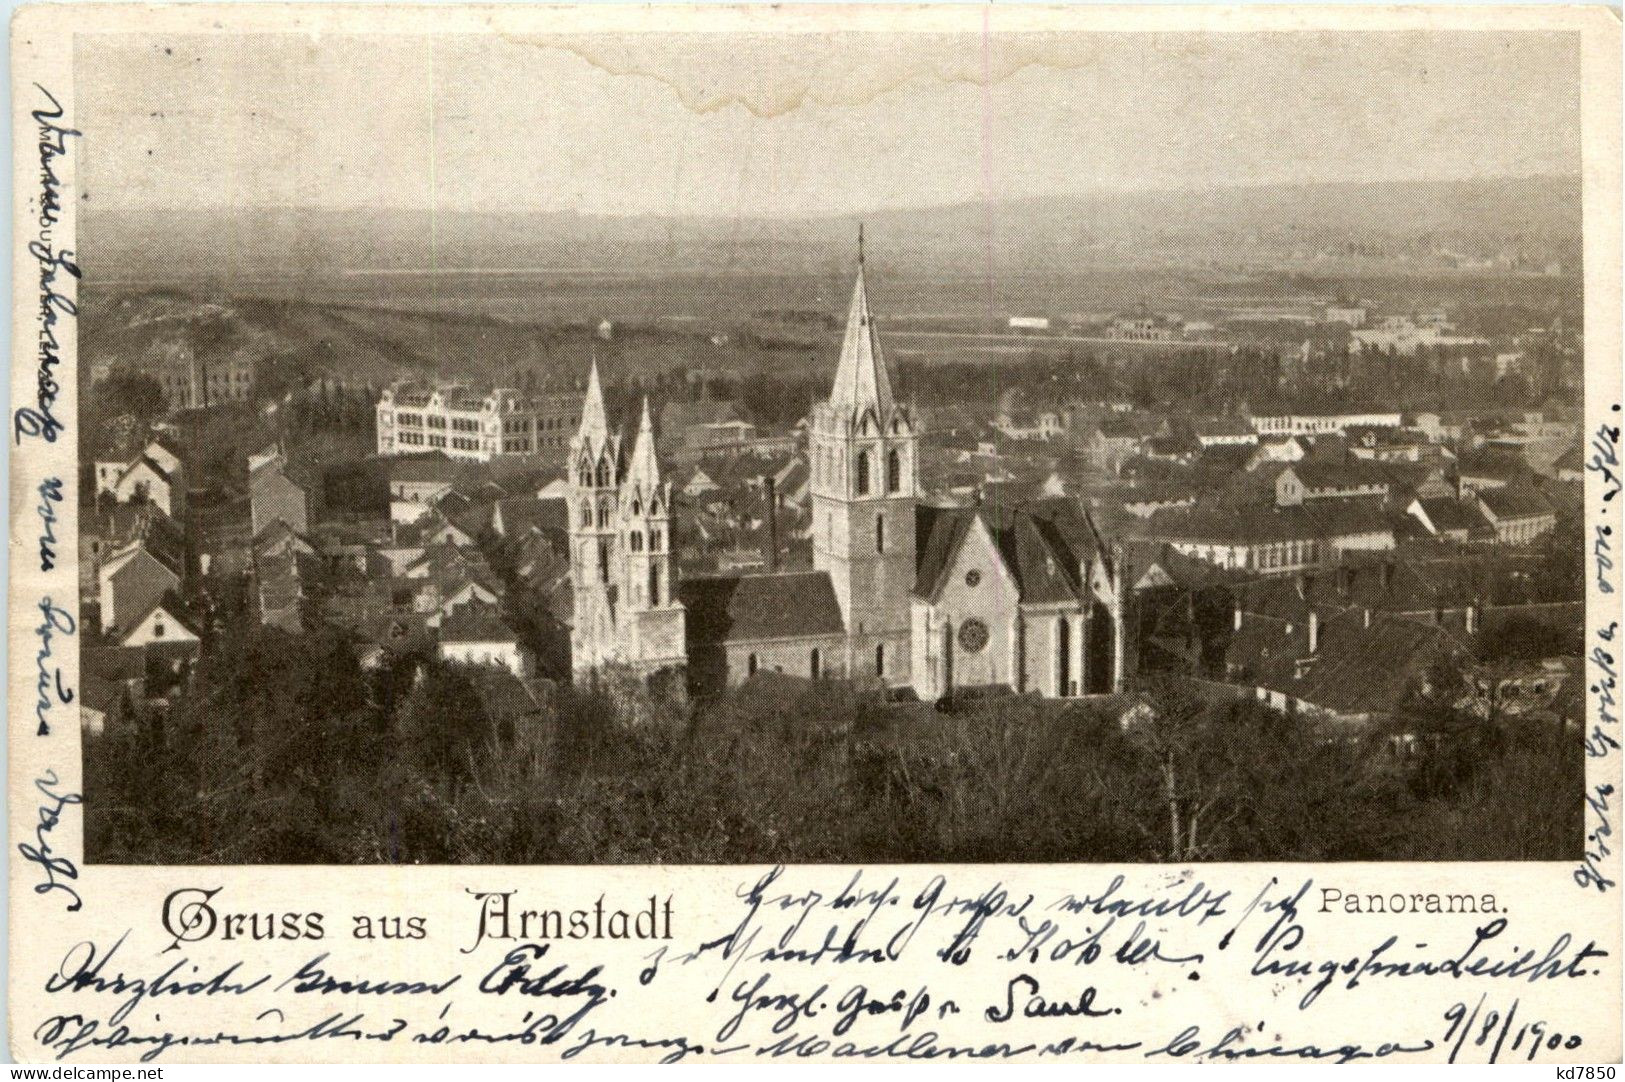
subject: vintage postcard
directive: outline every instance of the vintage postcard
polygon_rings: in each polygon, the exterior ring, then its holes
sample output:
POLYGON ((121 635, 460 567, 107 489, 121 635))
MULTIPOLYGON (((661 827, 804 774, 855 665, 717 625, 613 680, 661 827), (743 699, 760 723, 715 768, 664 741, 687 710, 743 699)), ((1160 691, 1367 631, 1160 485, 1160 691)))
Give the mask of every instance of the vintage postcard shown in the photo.
POLYGON ((681 1061, 1618 1063, 1621 1047, 1621 211, 1620 17, 1609 8, 69 5, 27 7, 12 21, 13 249, 9 599, 10 1055, 44 1063, 681 1061))

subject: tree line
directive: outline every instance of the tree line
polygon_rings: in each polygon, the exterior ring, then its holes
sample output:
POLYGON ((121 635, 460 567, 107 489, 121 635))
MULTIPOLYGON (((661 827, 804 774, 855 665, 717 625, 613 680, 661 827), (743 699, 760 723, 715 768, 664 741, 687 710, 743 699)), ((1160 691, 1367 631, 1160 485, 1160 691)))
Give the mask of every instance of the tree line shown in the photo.
POLYGON ((1580 852, 1583 755, 1574 735, 1505 718, 1477 719, 1440 704, 1419 703, 1403 753, 1382 729, 1329 739, 1323 729, 1245 700, 1216 701, 1172 680, 1147 687, 1141 719, 1123 726, 1121 701, 1057 703, 1010 695, 945 713, 925 704, 890 705, 842 685, 765 678, 705 702, 641 701, 636 709, 599 688, 557 688, 534 718, 491 717, 466 670, 418 657, 365 673, 340 635, 259 628, 221 639, 165 709, 147 708, 85 743, 87 857, 104 863, 643 863, 826 862, 1567 859, 1580 852))

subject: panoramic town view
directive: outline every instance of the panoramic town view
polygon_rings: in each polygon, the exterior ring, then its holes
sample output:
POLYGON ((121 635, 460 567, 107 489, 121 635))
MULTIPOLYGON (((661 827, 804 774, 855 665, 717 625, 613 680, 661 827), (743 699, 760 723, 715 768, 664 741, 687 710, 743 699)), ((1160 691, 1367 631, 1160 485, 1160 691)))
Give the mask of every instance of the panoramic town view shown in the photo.
MULTIPOLYGON (((1356 167, 1317 172, 1308 142, 1286 177, 1212 163, 1176 184, 1138 160, 1144 179, 964 194, 894 170, 902 196, 726 210, 696 177, 646 200, 629 182, 623 209, 502 209, 500 188, 459 208, 346 209, 281 193, 182 210, 177 194, 85 206, 79 366, 81 689, 89 859, 106 863, 563 863, 825 861, 1541 860, 1579 853, 1583 767, 1582 330, 1580 184, 1567 72, 1545 108, 1499 89, 1500 146, 1352 133, 1356 167)), ((779 158, 905 156, 907 136, 836 146, 776 135, 779 158)), ((898 133, 954 89, 892 91, 898 133)), ((197 64, 253 69, 282 46, 197 64)), ((776 119, 744 108, 719 120, 751 133, 776 119)), ((973 190, 988 170, 969 148, 963 170, 973 190)), ((1245 53, 1216 59, 1246 88, 1245 53)), ((1564 45, 1528 45, 1563 73, 1564 45)), ((107 68, 174 60, 125 54, 107 68)), ((793 178, 737 182, 788 192, 793 178)))

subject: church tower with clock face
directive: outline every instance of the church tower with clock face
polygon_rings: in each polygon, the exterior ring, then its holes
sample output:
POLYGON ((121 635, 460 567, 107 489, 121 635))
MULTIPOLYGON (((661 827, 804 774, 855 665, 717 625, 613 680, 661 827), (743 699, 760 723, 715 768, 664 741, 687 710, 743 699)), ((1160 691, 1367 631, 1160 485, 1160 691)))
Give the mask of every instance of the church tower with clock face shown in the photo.
POLYGON ((912 410, 896 401, 867 295, 861 230, 857 274, 831 396, 813 407, 809 439, 814 567, 829 574, 846 625, 848 674, 859 679, 875 679, 892 686, 910 683, 910 611, 915 572, 918 430, 912 410))

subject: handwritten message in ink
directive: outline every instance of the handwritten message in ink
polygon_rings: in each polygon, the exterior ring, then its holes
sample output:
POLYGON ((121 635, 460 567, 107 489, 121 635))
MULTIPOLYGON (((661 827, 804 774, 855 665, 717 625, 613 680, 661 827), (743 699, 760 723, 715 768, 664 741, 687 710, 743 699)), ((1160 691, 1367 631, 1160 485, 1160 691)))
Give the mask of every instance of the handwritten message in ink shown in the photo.
POLYGON ((164 900, 161 936, 150 927, 74 944, 43 984, 53 1009, 32 1031, 40 1050, 61 1061, 96 1053, 160 1060, 178 1049, 309 1044, 343 1057, 345 1046, 528 1047, 563 1059, 628 1055, 665 1061, 838 1059, 916 1061, 1113 1058, 1204 1061, 1275 1060, 1350 1062, 1413 1058, 1525 1063, 1584 1048, 1588 1033, 1548 1007, 1600 986, 1610 951, 1582 931, 1525 935, 1505 899, 1486 891, 1381 892, 1309 877, 1226 884, 1218 877, 1154 872, 1131 879, 1082 870, 1074 889, 1038 894, 973 872, 839 873, 772 868, 740 881, 727 908, 689 921, 673 896, 599 897, 575 908, 553 907, 518 890, 467 890, 471 902, 437 928, 421 918, 381 924, 369 915, 270 911, 218 887, 181 888, 164 900), (1355 1041, 1339 1022, 1364 1001, 1436 1002, 1437 1010, 1390 1012, 1355 1041), (405 947, 347 962, 349 947, 382 937, 446 943, 412 963, 405 947), (293 961, 268 960, 267 945, 293 943, 293 961), (1225 1009, 1232 999, 1254 1004, 1245 1020, 1225 1009))
POLYGON ((36 230, 27 247, 38 268, 37 390, 34 403, 14 410, 14 438, 19 444, 26 436, 53 443, 66 426, 53 410, 60 391, 56 370, 60 367, 63 332, 58 325, 72 321, 79 312, 71 289, 64 286, 82 276, 73 249, 58 246, 56 234, 62 223, 64 181, 59 170, 59 162, 68 157, 72 142, 83 134, 68 123, 66 112, 55 94, 37 83, 33 86, 44 102, 30 113, 37 129, 38 175, 36 230))
MULTIPOLYGON (((1617 620, 1604 619, 1592 627, 1590 648, 1586 658, 1592 719, 1583 741, 1588 760, 1607 760, 1619 751, 1617 620)), ((1606 781, 1591 782, 1584 797, 1586 826, 1584 857, 1572 876, 1579 886, 1607 892, 1616 882, 1603 872, 1604 863, 1614 851, 1612 821, 1617 800, 1615 785, 1606 781)), ((1620 489, 1618 449, 1621 429, 1616 425, 1604 424, 1593 435, 1587 469, 1600 476, 1600 510, 1605 514, 1620 489)), ((1615 532, 1609 522, 1600 522, 1593 525, 1591 555, 1596 590, 1607 596, 1616 591, 1612 541, 1615 532)), ((1614 404, 1610 410, 1617 416, 1621 406, 1614 404)))
POLYGON ((43 878, 33 885, 37 894, 66 895, 66 910, 78 911, 83 903, 71 881, 77 880, 79 873, 74 861, 54 850, 51 840, 59 827, 67 810, 82 803, 81 794, 64 791, 55 773, 49 772, 35 781, 35 788, 40 798, 37 809, 38 817, 33 826, 32 840, 19 843, 18 850, 26 860, 38 866, 43 878))

